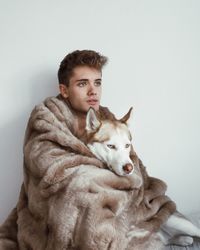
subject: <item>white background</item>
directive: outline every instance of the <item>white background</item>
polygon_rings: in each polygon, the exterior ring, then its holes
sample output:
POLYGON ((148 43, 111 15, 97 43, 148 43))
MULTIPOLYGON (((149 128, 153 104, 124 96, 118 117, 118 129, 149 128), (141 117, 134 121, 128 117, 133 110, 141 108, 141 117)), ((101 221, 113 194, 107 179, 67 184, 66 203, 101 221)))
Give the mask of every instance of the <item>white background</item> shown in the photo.
POLYGON ((147 167, 149 174, 167 181, 168 187, 168 194, 177 204, 180 211, 187 214, 200 211, 200 157, 200 99, 200 1, 196 0, 140 0, 87 0, 81 1, 73 0, 36 0, 32 1, 26 0, 0 0, 0 162, 0 223, 4 221, 11 209, 16 203, 22 181, 22 166, 23 158, 22 149, 24 132, 29 115, 33 107, 46 97, 58 94, 57 71, 60 62, 66 54, 76 49, 94 49, 109 57, 109 63, 104 70, 103 81, 103 94, 102 105, 107 106, 120 118, 127 112, 130 106, 134 107, 132 126, 134 137, 134 144, 136 151, 147 167))

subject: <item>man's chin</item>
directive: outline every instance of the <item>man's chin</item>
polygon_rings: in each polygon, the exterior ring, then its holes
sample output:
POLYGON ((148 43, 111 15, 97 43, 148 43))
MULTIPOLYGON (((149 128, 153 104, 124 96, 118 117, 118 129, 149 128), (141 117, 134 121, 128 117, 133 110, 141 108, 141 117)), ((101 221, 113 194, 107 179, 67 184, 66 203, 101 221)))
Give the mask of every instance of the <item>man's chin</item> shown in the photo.
POLYGON ((99 109, 99 106, 95 106, 91 105, 92 106, 82 107, 81 109, 77 109, 76 107, 76 111, 81 112, 79 113, 87 114, 88 110, 91 108, 92 108, 96 111, 100 110, 99 109))
POLYGON ((96 111, 100 110, 99 109, 99 103, 98 105, 96 104, 94 105, 90 105, 88 106, 87 111, 91 108, 92 108, 96 111))
POLYGON ((96 111, 100 110, 99 109, 99 106, 95 107, 91 106, 91 108, 92 108, 96 111))

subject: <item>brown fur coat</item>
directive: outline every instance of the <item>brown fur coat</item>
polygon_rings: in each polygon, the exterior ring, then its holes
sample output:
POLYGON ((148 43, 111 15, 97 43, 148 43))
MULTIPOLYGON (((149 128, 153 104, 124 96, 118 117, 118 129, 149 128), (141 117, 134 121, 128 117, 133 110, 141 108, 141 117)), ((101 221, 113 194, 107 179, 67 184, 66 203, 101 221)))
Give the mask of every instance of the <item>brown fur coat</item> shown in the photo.
MULTIPOLYGON (((175 205, 169 198, 165 196, 166 186, 162 181, 148 176, 143 165, 133 150, 131 154, 132 159, 138 167, 134 175, 126 177, 120 177, 105 168, 102 163, 94 157, 84 143, 79 138, 79 118, 60 96, 59 96, 48 98, 42 103, 35 107, 31 114, 27 128, 24 143, 24 180, 17 206, 0 228, 0 250, 7 250, 80 250, 102 250, 111 249, 115 250, 160 249, 162 245, 156 233, 160 227, 175 210, 175 205)), ((103 119, 115 119, 108 109, 101 107, 99 113, 103 119)))

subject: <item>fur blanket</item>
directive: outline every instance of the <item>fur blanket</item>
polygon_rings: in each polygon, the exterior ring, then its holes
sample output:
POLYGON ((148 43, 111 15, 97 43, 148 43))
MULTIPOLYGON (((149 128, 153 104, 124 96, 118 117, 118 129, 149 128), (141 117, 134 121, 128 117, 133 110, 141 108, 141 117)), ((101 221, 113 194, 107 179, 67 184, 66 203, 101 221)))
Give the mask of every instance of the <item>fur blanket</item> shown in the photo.
MULTIPOLYGON (((149 177, 146 172, 145 168, 132 149, 131 157, 137 167, 133 175, 125 177, 118 176, 106 168, 99 160, 95 158, 84 143, 79 138, 79 117, 60 96, 48 98, 32 111, 27 128, 24 143, 24 179, 17 207, 13 210, 8 218, 0 228, 0 249, 5 250, 17 249, 24 250, 102 250, 111 249, 115 250, 146 249, 160 249, 162 245, 157 233, 160 227, 175 210, 175 204, 165 195, 166 187, 165 183, 157 179, 149 177)), ((115 119, 112 113, 106 108, 100 107, 99 115, 104 119, 115 119)))

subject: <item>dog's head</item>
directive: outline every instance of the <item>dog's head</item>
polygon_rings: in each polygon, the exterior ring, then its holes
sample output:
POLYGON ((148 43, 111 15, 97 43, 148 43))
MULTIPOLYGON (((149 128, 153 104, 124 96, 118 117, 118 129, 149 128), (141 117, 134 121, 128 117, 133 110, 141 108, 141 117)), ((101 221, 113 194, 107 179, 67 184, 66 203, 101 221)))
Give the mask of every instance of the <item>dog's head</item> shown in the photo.
POLYGON ((86 121, 86 129, 88 140, 87 145, 95 156, 102 161, 113 171, 117 174, 123 176, 132 174, 134 170, 134 165, 130 158, 131 144, 132 139, 131 134, 127 125, 128 120, 129 120, 132 109, 132 107, 129 111, 122 119, 113 121, 107 120, 101 120, 98 118, 94 109, 90 108, 87 114, 86 121))

